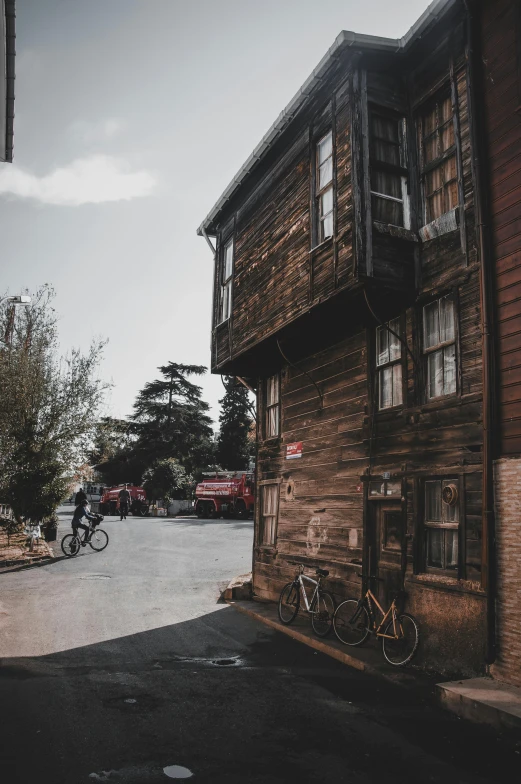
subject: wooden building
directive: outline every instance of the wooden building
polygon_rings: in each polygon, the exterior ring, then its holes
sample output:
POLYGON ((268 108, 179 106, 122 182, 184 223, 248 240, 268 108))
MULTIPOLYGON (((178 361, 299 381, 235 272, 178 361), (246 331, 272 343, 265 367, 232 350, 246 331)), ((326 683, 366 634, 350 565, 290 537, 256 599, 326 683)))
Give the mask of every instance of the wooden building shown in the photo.
POLYGON ((328 585, 338 598, 359 595, 361 567, 382 578, 374 586, 384 598, 404 586, 408 608, 421 622, 420 663, 446 673, 472 674, 484 671, 487 654, 488 591, 490 586, 489 527, 490 444, 486 436, 488 401, 484 399, 484 359, 488 354, 483 305, 484 277, 479 184, 474 123, 471 24, 467 4, 459 0, 436 0, 403 38, 395 40, 343 32, 249 158, 200 227, 200 235, 216 238, 211 372, 242 377, 258 392, 257 494, 254 554, 254 592, 258 598, 276 599, 283 584, 295 574, 294 561, 329 569, 328 585))
POLYGON ((495 467, 495 540, 497 551, 497 572, 490 588, 497 600, 491 604, 491 630, 498 632, 494 644, 497 654, 491 671, 495 677, 521 686, 521 489, 521 127, 521 3, 517 0, 496 0, 492 3, 481 0, 471 5, 476 31, 476 59, 481 65, 480 81, 475 85, 484 99, 484 132, 481 149, 487 195, 484 214, 488 255, 490 259, 493 327, 494 373, 497 380, 492 432, 497 436, 492 444, 495 467))

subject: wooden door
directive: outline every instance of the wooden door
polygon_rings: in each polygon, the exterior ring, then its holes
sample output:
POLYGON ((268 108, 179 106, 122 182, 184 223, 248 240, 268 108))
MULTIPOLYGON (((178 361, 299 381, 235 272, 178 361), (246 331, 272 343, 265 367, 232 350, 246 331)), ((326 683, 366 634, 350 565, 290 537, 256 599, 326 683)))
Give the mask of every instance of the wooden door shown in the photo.
POLYGON ((372 588, 380 601, 386 609, 396 592, 403 589, 404 541, 405 528, 402 506, 400 501, 375 502, 371 504, 372 511, 370 515, 371 523, 369 534, 369 545, 370 549, 368 560, 371 570, 371 574, 376 576, 380 579, 372 582, 372 588))

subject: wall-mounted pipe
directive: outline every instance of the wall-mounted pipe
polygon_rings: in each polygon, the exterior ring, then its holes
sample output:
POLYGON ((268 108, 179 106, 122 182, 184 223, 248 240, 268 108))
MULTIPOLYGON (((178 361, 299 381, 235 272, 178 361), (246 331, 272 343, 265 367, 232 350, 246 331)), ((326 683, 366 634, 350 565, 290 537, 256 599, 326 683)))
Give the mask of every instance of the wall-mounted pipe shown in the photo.
POLYGON ((482 169, 487 153, 486 127, 482 106, 485 87, 480 49, 479 19, 474 14, 474 4, 464 0, 467 17, 467 25, 469 85, 469 102, 473 167, 476 197, 475 201, 477 238, 480 255, 480 268, 479 272, 482 345, 483 433, 483 486, 482 509, 482 587, 487 593, 487 643, 486 664, 494 663, 496 656, 496 529, 495 522, 493 468, 494 446, 493 442, 495 413, 494 399, 495 389, 495 369, 492 327, 494 276, 489 239, 489 231, 484 219, 488 212, 485 198, 486 172, 482 169))

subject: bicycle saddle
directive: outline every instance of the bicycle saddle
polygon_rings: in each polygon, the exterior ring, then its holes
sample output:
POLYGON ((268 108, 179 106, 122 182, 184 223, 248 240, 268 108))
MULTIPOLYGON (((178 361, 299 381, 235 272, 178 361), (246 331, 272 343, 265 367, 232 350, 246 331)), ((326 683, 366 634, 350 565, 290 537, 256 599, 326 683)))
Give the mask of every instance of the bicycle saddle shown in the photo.
POLYGON ((329 575, 329 572, 330 571, 318 568, 316 570, 316 574, 321 576, 326 577, 329 575))

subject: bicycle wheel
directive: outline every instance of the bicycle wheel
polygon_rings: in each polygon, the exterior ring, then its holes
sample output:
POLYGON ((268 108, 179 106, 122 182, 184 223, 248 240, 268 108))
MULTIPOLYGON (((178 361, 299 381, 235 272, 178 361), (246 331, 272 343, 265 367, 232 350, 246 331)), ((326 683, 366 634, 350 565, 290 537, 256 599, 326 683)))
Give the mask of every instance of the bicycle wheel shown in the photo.
POLYGON ((340 604, 336 609, 333 619, 333 629, 338 639, 343 643, 350 646, 358 646, 365 642, 370 632, 370 625, 368 613, 364 605, 357 600, 353 599, 348 599, 340 604))
POLYGON ((287 625, 292 623, 296 617, 298 613, 300 605, 300 593, 297 585, 293 582, 285 585, 280 594, 278 605, 278 614, 282 623, 287 625))
POLYGON ((77 555, 80 550, 80 545, 79 538, 73 534, 69 534, 64 537, 61 542, 61 548, 64 554, 69 557, 73 557, 77 555))
POLYGON ((317 596, 317 600, 313 611, 311 615, 311 621, 312 627, 316 635, 320 637, 326 637, 331 630, 332 626, 333 618, 335 611, 335 600, 331 593, 324 591, 320 591, 317 596))
POLYGON ((108 544, 109 540, 108 534, 104 530, 100 529, 95 529, 92 533, 89 543, 93 550, 98 551, 98 552, 104 550, 108 544))
MULTIPOLYGON (((417 621, 410 615, 405 613, 397 616, 396 629, 399 638, 389 637, 382 637, 382 648, 384 657, 391 665, 398 666, 405 666, 413 657, 418 647, 419 641, 419 629, 417 621)), ((394 626, 392 618, 385 628, 385 634, 394 635, 394 626)))

